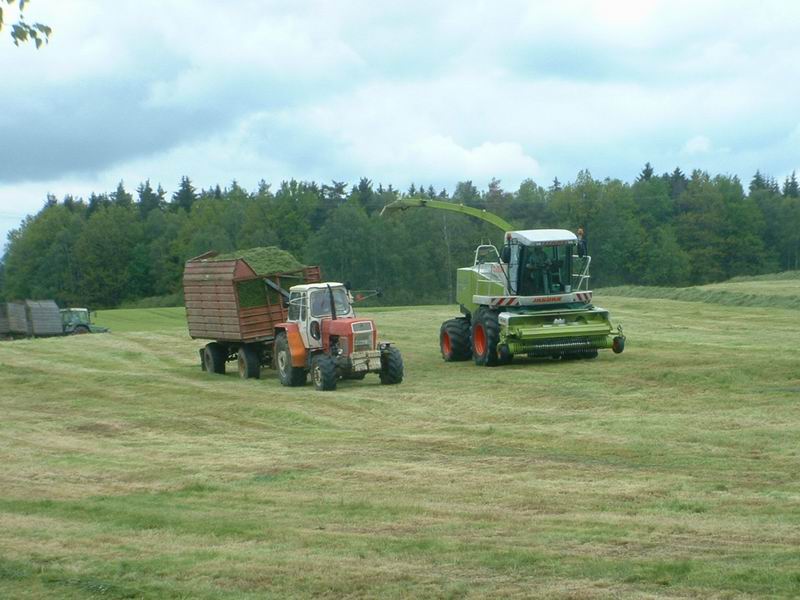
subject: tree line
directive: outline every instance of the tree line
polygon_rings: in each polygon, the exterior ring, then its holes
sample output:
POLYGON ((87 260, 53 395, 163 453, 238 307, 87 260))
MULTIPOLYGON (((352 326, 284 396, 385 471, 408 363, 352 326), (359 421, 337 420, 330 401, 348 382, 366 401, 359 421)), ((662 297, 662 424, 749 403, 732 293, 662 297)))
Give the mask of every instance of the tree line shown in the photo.
POLYGON ((186 176, 172 197, 145 180, 132 195, 121 182, 113 193, 92 194, 86 199, 48 197, 42 209, 10 233, 0 267, 0 298, 53 298, 62 304, 107 308, 151 297, 154 304, 178 303, 184 260, 212 249, 225 252, 257 246, 278 245, 308 264, 319 264, 328 280, 351 281, 356 288, 382 288, 388 305, 454 301, 455 268, 471 264, 475 246, 482 242, 502 243, 502 233, 488 224, 453 213, 423 209, 381 217, 380 211, 385 204, 404 196, 438 198, 481 208, 504 217, 519 229, 584 227, 593 261, 593 287, 628 284, 680 286, 713 282, 733 277, 800 268, 800 190, 794 173, 781 184, 757 171, 746 190, 737 177, 694 170, 688 177, 679 169, 658 176, 648 162, 632 184, 616 179, 597 180, 587 171, 580 171, 574 181, 563 184, 556 179, 546 188, 528 179, 515 190, 505 190, 496 178, 482 191, 470 181, 458 182, 452 193, 414 184, 405 192, 361 179, 357 184, 284 181, 275 189, 263 180, 254 191, 246 191, 235 181, 225 188, 196 189, 186 176))

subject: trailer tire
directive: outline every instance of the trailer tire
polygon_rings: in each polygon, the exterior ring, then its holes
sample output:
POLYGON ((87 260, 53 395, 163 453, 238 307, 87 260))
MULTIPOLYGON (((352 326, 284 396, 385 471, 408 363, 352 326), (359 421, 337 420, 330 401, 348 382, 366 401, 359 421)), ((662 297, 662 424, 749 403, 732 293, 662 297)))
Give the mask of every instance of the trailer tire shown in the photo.
POLYGON ((440 329, 440 349, 443 359, 447 362, 452 362, 469 360, 472 356, 472 350, 470 344, 470 326, 468 322, 465 318, 455 318, 444 322, 440 329))
POLYGON ((334 360, 330 355, 319 353, 313 356, 311 363, 311 368, 312 380, 317 391, 335 391, 337 384, 337 380, 336 365, 334 360))
POLYGON ((226 361, 227 357, 227 348, 223 345, 216 342, 213 342, 206 345, 203 352, 203 360, 204 370, 210 373, 221 374, 225 374, 226 361))
POLYGON ((393 346, 389 346, 381 355, 381 370, 379 374, 381 384, 388 385, 400 384, 404 376, 404 367, 401 352, 393 346))
POLYGON ((498 363, 498 356, 497 347, 499 339, 499 326, 497 313, 482 307, 477 310, 474 316, 471 330, 472 348, 472 352, 475 364, 481 366, 496 366, 498 363))
POLYGON ((285 386, 294 387, 302 386, 306 384, 307 373, 304 368, 292 366, 291 355, 287 337, 285 332, 280 332, 277 337, 275 343, 275 360, 281 384, 285 386))
POLYGON ((257 379, 260 378, 260 368, 259 353, 256 347, 249 345, 241 345, 238 350, 238 370, 240 377, 244 379, 253 378, 257 379))

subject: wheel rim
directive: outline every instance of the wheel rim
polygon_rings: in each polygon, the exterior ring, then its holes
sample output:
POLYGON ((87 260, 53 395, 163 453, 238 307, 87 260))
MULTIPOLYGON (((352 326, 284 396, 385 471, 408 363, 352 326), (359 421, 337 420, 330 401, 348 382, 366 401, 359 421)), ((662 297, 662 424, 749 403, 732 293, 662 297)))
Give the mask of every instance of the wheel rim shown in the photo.
POLYGON ((445 331, 442 335, 441 343, 442 349, 443 354, 450 356, 452 346, 449 334, 445 331))
POLYGON ((484 355, 486 351, 486 340, 484 328, 481 324, 476 324, 473 334, 473 343, 475 350, 476 354, 480 356, 484 355))
POLYGON ((313 379, 316 386, 321 387, 322 383, 322 376, 320 367, 316 364, 313 369, 313 379))
POLYGON ((285 375, 286 371, 286 365, 287 361, 285 352, 282 351, 278 353, 277 361, 278 359, 278 367, 280 375, 285 375))

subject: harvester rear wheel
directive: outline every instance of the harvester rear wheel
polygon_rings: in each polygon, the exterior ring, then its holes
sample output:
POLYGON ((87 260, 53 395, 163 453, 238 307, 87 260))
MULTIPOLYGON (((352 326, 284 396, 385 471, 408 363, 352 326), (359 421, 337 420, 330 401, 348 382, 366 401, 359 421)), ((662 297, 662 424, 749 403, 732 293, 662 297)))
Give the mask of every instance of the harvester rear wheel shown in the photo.
POLYGON ((473 354, 470 345, 470 327, 468 321, 463 318, 456 318, 444 322, 440 329, 440 348, 443 359, 448 362, 462 361, 469 360, 473 354))
POLYGON ((260 374, 259 353, 255 348, 249 345, 241 345, 238 350, 238 370, 240 377, 245 379, 250 378, 260 378, 260 374))
POLYGON ((227 357, 227 349, 222 345, 216 342, 213 342, 206 345, 203 352, 203 363, 205 371, 210 373, 223 374, 225 373, 225 364, 227 357))
POLYGON ((471 334, 472 342, 472 352, 475 364, 481 366, 496 366, 498 363, 498 356, 497 347, 499 339, 499 331, 498 316, 496 312, 480 307, 473 317, 471 334))
POLYGON ((381 354, 381 361, 382 367, 379 373, 381 384, 389 385, 402 383, 404 373, 404 369, 402 357, 400 352, 397 348, 390 346, 381 354))
POLYGON ((337 383, 336 365, 334 360, 330 355, 320 353, 313 356, 311 363, 311 370, 312 378, 315 388, 319 391, 335 391, 337 383))
POLYGON ((307 376, 307 372, 304 368, 292 366, 292 360, 287 337, 284 331, 278 334, 275 343, 275 360, 281 384, 285 386, 295 387, 305 385, 307 376))

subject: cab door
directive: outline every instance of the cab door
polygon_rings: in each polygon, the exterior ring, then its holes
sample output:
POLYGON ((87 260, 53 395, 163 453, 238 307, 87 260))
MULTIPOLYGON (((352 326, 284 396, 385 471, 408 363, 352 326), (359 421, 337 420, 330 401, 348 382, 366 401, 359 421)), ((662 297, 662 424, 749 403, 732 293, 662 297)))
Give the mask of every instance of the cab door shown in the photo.
POLYGON ((302 292, 291 292, 289 299, 288 316, 287 321, 297 323, 299 332, 303 341, 305 347, 308 348, 310 339, 307 322, 309 313, 308 308, 308 293, 304 291, 302 292))

